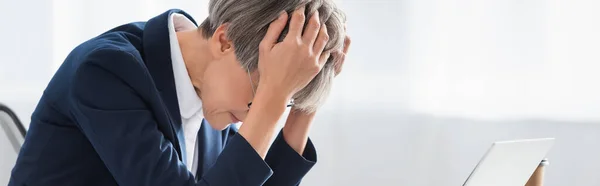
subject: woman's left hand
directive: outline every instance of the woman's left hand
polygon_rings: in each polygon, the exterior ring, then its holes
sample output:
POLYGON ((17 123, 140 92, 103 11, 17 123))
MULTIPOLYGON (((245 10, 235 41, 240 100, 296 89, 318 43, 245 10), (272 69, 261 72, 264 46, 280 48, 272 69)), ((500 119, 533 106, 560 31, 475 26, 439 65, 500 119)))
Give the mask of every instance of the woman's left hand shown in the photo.
MULTIPOLYGON (((308 140, 308 134, 310 126, 315 116, 315 112, 309 113, 292 108, 289 114, 285 125, 283 129, 284 137, 289 146, 293 148, 298 154, 303 154, 306 145, 308 140)), ((336 60, 334 64, 335 76, 339 75, 342 69, 348 51, 351 43, 350 37, 346 36, 344 41, 344 45, 342 50, 336 52, 332 52, 331 55, 338 55, 334 56, 336 60)))

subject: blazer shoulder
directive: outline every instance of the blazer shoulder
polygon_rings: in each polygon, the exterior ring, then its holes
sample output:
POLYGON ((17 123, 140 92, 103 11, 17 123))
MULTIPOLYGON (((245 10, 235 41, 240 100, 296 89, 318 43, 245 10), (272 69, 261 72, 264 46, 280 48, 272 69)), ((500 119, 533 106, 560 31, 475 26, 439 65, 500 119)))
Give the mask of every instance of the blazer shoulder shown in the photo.
POLYGON ((143 29, 146 22, 137 22, 135 23, 130 23, 119 26, 105 32, 78 45, 71 53, 75 57, 69 59, 78 61, 83 63, 90 58, 94 59, 98 58, 112 59, 113 61, 115 57, 123 57, 131 55, 137 60, 142 60, 140 52, 142 48, 143 29))
POLYGON ((73 50, 71 59, 73 63, 80 63, 75 65, 78 67, 91 65, 101 67, 106 70, 113 72, 124 71, 121 69, 127 69, 131 72, 132 69, 139 68, 145 66, 143 60, 142 55, 134 43, 131 42, 126 33, 120 32, 108 32, 82 44, 73 50))
POLYGON ((99 86, 143 86, 148 84, 143 80, 150 79, 144 69, 146 68, 141 54, 141 47, 135 47, 141 42, 137 40, 132 28, 119 28, 99 35, 84 42, 73 48, 55 73, 45 89, 41 99, 45 102, 52 104, 60 110, 64 111, 65 115, 69 109, 67 104, 63 104, 73 95, 74 90, 81 88, 88 90, 92 85, 99 86))
POLYGON ((79 67, 78 67, 77 71, 84 67, 88 67, 93 66, 111 72, 116 75, 121 75, 121 73, 127 74, 128 72, 133 73, 137 69, 141 68, 143 64, 143 60, 136 53, 136 51, 128 50, 123 48, 112 46, 98 46, 82 56, 79 67))
POLYGON ((138 43, 137 38, 131 38, 137 36, 133 36, 129 33, 121 31, 113 31, 111 32, 107 32, 99 36, 81 44, 81 45, 77 47, 83 49, 83 51, 87 51, 85 56, 88 57, 99 57, 97 56, 108 57, 114 56, 118 57, 124 54, 132 55, 137 60, 141 60, 139 49, 140 47, 138 43))
POLYGON ((75 69, 71 85, 69 89, 71 103, 81 104, 84 103, 95 108, 128 109, 145 109, 142 99, 144 97, 139 97, 142 91, 148 89, 150 76, 146 76, 139 60, 131 52, 118 47, 110 46, 99 46, 83 56, 83 62, 75 69))
POLYGON ((133 63, 143 60, 139 57, 137 57, 137 51, 126 48, 127 47, 114 46, 110 44, 101 44, 91 50, 82 56, 83 58, 82 63, 95 64, 101 65, 101 66, 114 64, 133 63))

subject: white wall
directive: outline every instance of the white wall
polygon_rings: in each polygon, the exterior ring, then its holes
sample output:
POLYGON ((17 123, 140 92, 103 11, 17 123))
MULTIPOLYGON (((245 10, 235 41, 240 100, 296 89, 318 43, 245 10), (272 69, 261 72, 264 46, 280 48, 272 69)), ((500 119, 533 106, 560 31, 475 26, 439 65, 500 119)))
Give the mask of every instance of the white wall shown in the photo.
MULTIPOLYGON (((348 28, 354 42, 343 73, 337 80, 331 99, 320 112, 311 133, 319 152, 319 162, 304 180, 304 185, 404 185, 419 186, 460 185, 492 141, 518 138, 557 137, 557 144, 548 156, 551 160, 546 186, 558 186, 567 185, 590 186, 600 185, 600 134, 600 88, 595 81, 600 78, 599 68, 600 32, 600 2, 592 0, 535 0, 529 1, 507 0, 502 1, 480 0, 342 0, 339 5, 348 13, 348 28)), ((72 0, 39 1, 33 6, 29 2, 13 1, 0 1, 0 20, 20 29, 0 29, 0 56, 7 60, 0 61, 0 101, 12 105, 26 121, 50 76, 71 49, 79 43, 123 22, 145 20, 170 8, 182 8, 201 21, 206 14, 206 0, 137 0, 125 1, 109 0, 100 2, 72 0), (16 16, 21 10, 27 10, 27 14, 16 16), (114 2, 121 6, 110 6, 114 2)))
MULTIPOLYGON (((52 53, 51 49, 52 27, 52 13, 51 2, 43 0, 19 1, 0 0, 0 46, 0 102, 9 105, 19 116, 25 122, 29 123, 29 117, 35 107, 35 105, 41 94, 45 85, 49 80, 53 72, 52 67, 52 53)), ((16 155, 12 146, 5 133, 6 128, 0 127, 0 173, 0 184, 6 185, 12 165, 16 159, 16 155)), ((3 117, 4 113, 0 113, 0 117, 3 117)))
POLYGON ((600 120, 600 91, 600 86, 593 86, 600 75, 596 72, 600 67, 599 45, 600 15, 597 10, 600 6, 600 2, 591 0, 533 0, 525 1, 515 0, 493 1, 469 0, 423 0, 406 2, 411 21, 406 26, 410 36, 408 44, 411 52, 409 57, 411 86, 410 91, 411 107, 418 111, 456 116, 484 118, 518 118, 529 117, 568 120, 600 120))
POLYGON ((23 120, 29 121, 29 117, 46 84, 53 73, 52 66, 52 53, 51 49, 52 43, 52 14, 51 1, 40 0, 22 1, 18 1, 0 0, 0 18, 2 26, 0 32, 0 102, 11 105, 18 113, 23 120))

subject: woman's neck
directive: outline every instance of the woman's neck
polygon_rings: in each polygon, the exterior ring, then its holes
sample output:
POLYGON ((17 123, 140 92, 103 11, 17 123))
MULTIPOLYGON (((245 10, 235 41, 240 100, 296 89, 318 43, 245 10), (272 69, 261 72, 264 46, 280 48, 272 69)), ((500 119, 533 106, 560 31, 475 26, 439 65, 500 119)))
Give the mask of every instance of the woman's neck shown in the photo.
POLYGON ((209 52, 208 40, 203 37, 200 30, 195 29, 188 31, 177 32, 177 36, 179 44, 185 65, 189 76, 193 85, 198 93, 200 87, 202 87, 204 73, 208 65, 208 63, 212 61, 212 57, 210 51, 209 52))

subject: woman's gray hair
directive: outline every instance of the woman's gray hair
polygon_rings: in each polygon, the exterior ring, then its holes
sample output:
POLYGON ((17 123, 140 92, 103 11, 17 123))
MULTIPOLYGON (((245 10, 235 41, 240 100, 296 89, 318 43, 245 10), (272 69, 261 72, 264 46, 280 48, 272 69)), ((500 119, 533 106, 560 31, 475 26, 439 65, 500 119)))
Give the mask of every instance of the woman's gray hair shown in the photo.
MULTIPOLYGON (((250 71, 256 70, 258 65, 259 44, 265 35, 269 25, 273 21, 279 16, 282 11, 286 11, 289 15, 300 6, 306 6, 306 18, 307 22, 314 12, 318 10, 321 23, 325 23, 328 33, 330 39, 323 51, 340 51, 343 47, 345 36, 345 15, 335 4, 332 0, 210 0, 209 5, 209 16, 200 26, 205 38, 210 38, 218 27, 223 24, 228 23, 227 36, 233 43, 237 59, 238 59, 243 67, 250 71)), ((311 112, 318 108, 325 100, 330 91, 334 75, 334 63, 337 59, 332 54, 319 74, 303 89, 293 96, 295 103, 295 107, 305 111, 311 112)), ((287 25, 280 37, 280 41, 284 38, 288 31, 287 25)))

